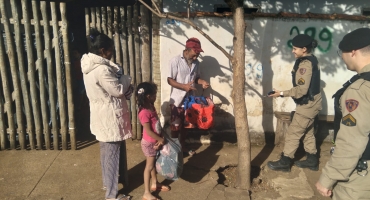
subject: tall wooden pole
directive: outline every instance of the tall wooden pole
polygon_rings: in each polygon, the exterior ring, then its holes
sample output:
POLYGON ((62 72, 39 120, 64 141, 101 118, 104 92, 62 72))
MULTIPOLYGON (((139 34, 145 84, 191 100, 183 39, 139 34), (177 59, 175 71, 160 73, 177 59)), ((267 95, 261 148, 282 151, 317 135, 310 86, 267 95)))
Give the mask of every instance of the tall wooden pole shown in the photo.
MULTIPOLYGON (((41 106, 42 120, 43 130, 46 149, 50 149, 50 128, 48 123, 49 117, 47 106, 47 98, 46 94, 47 92, 44 79, 45 74, 44 65, 44 53, 42 49, 41 34, 41 28, 39 14, 38 14, 40 9, 38 3, 38 1, 34 0, 32 2, 32 6, 34 23, 35 33, 36 45, 37 57, 36 64, 36 68, 38 72, 39 83, 40 97, 41 106)), ((43 147, 38 145, 38 148, 41 149, 43 147)))
POLYGON ((66 3, 60 3, 61 16, 62 20, 62 27, 61 27, 63 39, 64 64, 65 65, 66 87, 68 111, 68 127, 69 131, 71 148, 72 150, 76 150, 77 149, 76 144, 76 135, 74 111, 75 111, 74 107, 73 96, 72 78, 70 58, 69 46, 68 27, 68 23, 66 10, 66 3))

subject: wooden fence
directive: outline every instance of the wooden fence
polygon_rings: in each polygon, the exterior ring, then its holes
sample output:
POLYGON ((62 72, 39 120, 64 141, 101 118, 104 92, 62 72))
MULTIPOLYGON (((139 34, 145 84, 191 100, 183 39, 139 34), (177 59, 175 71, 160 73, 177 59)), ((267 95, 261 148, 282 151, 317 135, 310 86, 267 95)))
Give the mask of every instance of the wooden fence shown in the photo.
POLYGON ((0 106, 0 149, 61 149, 76 149, 74 110, 72 91, 71 68, 69 53, 68 22, 66 16, 66 3, 60 3, 58 7, 55 2, 20 0, 21 4, 15 0, 0 0, 1 23, 0 28, 0 71, 1 75, 0 106))
MULTIPOLYGON (((123 7, 101 7, 85 8, 86 36, 88 44, 90 40, 89 33, 91 28, 95 28, 113 39, 115 47, 115 54, 112 60, 121 66, 122 66, 124 74, 131 75, 135 89, 138 84, 144 81, 151 81, 150 52, 150 27, 149 12, 145 6, 136 4, 135 5, 123 7)), ((136 105, 135 101, 136 97, 136 93, 134 93, 129 103, 131 110, 131 119, 133 134, 133 139, 141 139, 142 128, 138 119, 136 105)))

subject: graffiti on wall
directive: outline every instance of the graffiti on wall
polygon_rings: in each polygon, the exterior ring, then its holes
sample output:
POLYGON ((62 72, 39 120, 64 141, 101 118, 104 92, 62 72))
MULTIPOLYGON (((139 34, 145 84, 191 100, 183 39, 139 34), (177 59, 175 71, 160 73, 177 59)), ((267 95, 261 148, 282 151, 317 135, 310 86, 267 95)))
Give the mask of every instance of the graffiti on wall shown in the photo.
POLYGON ((167 21, 166 19, 166 25, 173 25, 180 26, 181 24, 181 22, 177 20, 172 19, 168 19, 167 21))
MULTIPOLYGON (((304 30, 304 34, 308 35, 317 40, 318 42, 318 48, 321 52, 325 53, 329 51, 331 49, 332 43, 332 35, 331 31, 327 28, 325 27, 320 30, 320 31, 317 36, 317 29, 314 27, 309 27, 304 30)), ((290 31, 290 35, 293 36, 300 34, 300 31, 298 27, 297 26, 293 26, 290 31)), ((288 43, 288 47, 292 48, 292 40, 288 40, 287 45, 288 43)))
POLYGON ((263 67, 261 63, 254 65, 253 65, 250 63, 245 66, 245 73, 247 77, 251 77, 250 76, 256 77, 256 79, 262 79, 263 75, 263 67))

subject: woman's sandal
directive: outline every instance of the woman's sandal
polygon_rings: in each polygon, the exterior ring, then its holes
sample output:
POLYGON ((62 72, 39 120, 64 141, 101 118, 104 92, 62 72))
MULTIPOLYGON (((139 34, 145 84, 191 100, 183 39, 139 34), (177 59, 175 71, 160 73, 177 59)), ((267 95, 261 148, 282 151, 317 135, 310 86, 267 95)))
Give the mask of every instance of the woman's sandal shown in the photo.
POLYGON ((171 190, 172 189, 168 186, 160 184, 156 184, 158 185, 155 187, 151 187, 151 189, 149 190, 153 191, 151 192, 158 191, 166 192, 171 190))

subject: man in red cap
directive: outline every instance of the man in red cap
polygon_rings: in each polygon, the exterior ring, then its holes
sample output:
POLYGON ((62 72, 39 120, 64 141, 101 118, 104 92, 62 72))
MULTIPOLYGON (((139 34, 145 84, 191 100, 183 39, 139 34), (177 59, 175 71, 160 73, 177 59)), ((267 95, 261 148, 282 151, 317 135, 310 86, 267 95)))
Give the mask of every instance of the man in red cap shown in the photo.
POLYGON ((204 52, 201 47, 200 41, 196 38, 189 38, 186 42, 185 50, 180 54, 174 57, 170 61, 170 72, 167 79, 168 84, 172 86, 171 90, 170 99, 171 119, 170 123, 171 127, 171 137, 176 138, 181 137, 179 138, 182 148, 182 149, 185 154, 194 155, 195 151, 186 149, 184 145, 187 133, 184 129, 184 123, 185 115, 183 106, 183 102, 185 98, 189 95, 194 95, 193 91, 197 89, 194 87, 194 83, 202 85, 203 89, 209 88, 209 84, 206 80, 200 79, 200 73, 199 62, 197 59, 200 53, 200 52, 204 52))

